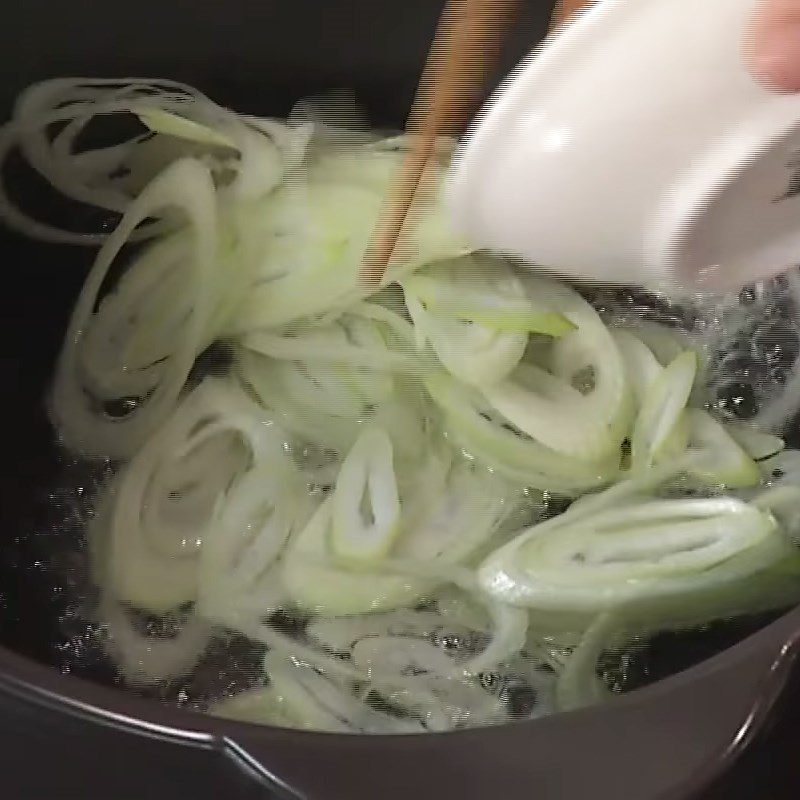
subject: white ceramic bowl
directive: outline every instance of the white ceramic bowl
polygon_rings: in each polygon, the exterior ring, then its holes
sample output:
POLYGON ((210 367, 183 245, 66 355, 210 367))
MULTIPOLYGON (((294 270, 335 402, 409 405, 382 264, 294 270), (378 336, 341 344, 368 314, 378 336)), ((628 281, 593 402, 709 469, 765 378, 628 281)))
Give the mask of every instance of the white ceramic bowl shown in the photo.
POLYGON ((481 114, 458 151, 450 179, 449 199, 457 227, 481 246, 516 255, 573 276, 656 287, 725 288, 774 274, 800 262, 800 96, 773 93, 758 85, 746 69, 743 58, 745 36, 756 0, 603 0, 538 49, 517 69, 481 114))

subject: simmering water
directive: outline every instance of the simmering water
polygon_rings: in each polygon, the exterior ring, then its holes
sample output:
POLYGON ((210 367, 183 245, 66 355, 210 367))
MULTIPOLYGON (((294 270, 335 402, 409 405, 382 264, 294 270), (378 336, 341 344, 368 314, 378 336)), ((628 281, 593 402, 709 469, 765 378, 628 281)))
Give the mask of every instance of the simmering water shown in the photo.
MULTIPOLYGON (((204 633, 202 655, 184 669, 145 679, 114 657, 115 620, 101 601, 91 557, 93 527, 103 523, 95 499, 115 473, 115 464, 77 461, 53 446, 53 458, 59 478, 41 492, 43 514, 3 554, 5 575, 12 575, 25 586, 16 595, 8 591, 1 595, 5 620, 2 629, 3 643, 51 664, 65 674, 77 675, 179 706, 203 709, 213 702, 261 684, 266 646, 243 635, 214 626, 204 633)), ((743 292, 736 302, 698 302, 677 306, 634 292, 586 291, 603 315, 621 324, 650 320, 688 333, 703 345, 706 361, 704 401, 724 416, 742 420, 753 419, 773 402, 796 370, 800 342, 792 283, 782 279, 743 292)), ((771 614, 708 626, 701 631, 661 634, 622 653, 607 653, 600 661, 601 675, 612 691, 627 691, 686 667, 733 643, 775 617, 771 614)), ((560 659, 570 653, 555 649, 545 657, 531 651, 496 670, 480 673, 475 682, 488 697, 499 698, 502 714, 493 721, 550 714, 554 707, 545 699, 560 659)), ((458 660, 480 652, 487 642, 457 626, 414 632, 411 638, 431 644, 458 660)), ((173 639, 187 628, 186 615, 159 616, 136 613, 128 616, 132 629, 156 644, 173 639)), ((310 620, 290 608, 269 618, 271 629, 306 646, 315 642, 310 620)), ((513 523, 514 530, 565 510, 567 504, 557 498, 533 494, 513 523)), ((198 362, 197 375, 225 372, 227 360, 217 352, 198 362)), ((370 691, 368 705, 393 714, 391 699, 370 691)), ((421 613, 434 606, 434 598, 416 608, 421 613)))

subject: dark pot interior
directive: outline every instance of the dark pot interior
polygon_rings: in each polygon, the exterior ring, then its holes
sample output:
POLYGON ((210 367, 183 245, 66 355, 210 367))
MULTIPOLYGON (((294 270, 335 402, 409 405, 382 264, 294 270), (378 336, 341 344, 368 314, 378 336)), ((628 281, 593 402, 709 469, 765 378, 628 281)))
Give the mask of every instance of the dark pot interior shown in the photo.
MULTIPOLYGON (((121 798, 193 796, 241 798, 297 795, 317 798, 516 797, 575 798, 688 796, 716 774, 761 723, 784 685, 795 651, 787 642, 800 627, 800 611, 782 618, 719 657, 601 709, 493 730, 398 740, 304 734, 211 720, 114 691, 114 670, 100 658, 81 659, 63 621, 71 612, 69 556, 76 532, 65 525, 64 507, 77 498, 51 494, 62 465, 42 403, 71 306, 92 255, 85 250, 37 244, 0 228, 5 280, 0 317, 0 343, 5 389, 1 394, 6 459, 0 498, 0 731, 14 732, 0 750, 5 797, 98 796, 121 798)), ((401 128, 441 7, 441 0, 409 0, 378 3, 373 0, 233 0, 225 4, 143 0, 134 4, 30 0, 7 10, 0 34, 0 57, 6 63, 0 81, 0 110, 5 116, 16 93, 32 81, 61 75, 170 77, 193 84, 218 101, 244 112, 284 116, 299 97, 334 87, 353 87, 376 125, 401 128)), ((722 626, 708 634, 655 642, 639 684, 691 666, 772 621, 763 618, 749 626, 722 626)), ((544 35, 552 2, 527 1, 498 73, 499 79, 544 35)))

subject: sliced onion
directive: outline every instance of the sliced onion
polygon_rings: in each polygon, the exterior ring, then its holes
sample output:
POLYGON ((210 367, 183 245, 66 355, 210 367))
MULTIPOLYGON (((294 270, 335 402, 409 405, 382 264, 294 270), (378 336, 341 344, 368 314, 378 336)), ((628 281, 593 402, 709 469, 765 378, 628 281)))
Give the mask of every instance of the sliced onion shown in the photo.
MULTIPOLYGON (((381 208, 383 193, 351 181, 333 182, 311 179, 305 186, 284 186, 265 207, 264 212, 270 223, 265 232, 261 279, 257 282, 236 317, 230 333, 237 334, 260 328, 272 328, 358 301, 372 292, 359 282, 359 270, 381 208)), ((398 277, 438 258, 454 257, 469 251, 468 247, 455 239, 446 224, 440 209, 431 210, 425 215, 412 213, 411 218, 416 221, 412 236, 405 237, 386 274, 383 285, 387 285, 398 277)))
MULTIPOLYGON (((306 629, 308 636, 327 650, 339 653, 350 653, 355 645, 364 638, 381 636, 429 639, 443 623, 443 619, 438 613, 431 611, 416 611, 408 609, 403 609, 384 613, 330 618, 318 618, 311 621, 306 629)), ((467 628, 452 626, 457 633, 464 633, 467 628)))
POLYGON ((403 575, 347 570, 330 562, 329 543, 333 507, 329 500, 322 504, 309 523, 290 543, 283 564, 282 578, 292 600, 301 607, 320 614, 335 616, 387 610, 410 604, 431 591, 435 585, 434 581, 407 577, 403 575))
POLYGON ((302 721, 295 718, 287 707, 283 699, 272 686, 263 686, 243 691, 213 703, 208 707, 207 713, 211 716, 245 722, 262 724, 285 728, 297 728, 302 727, 302 721))
POLYGON ((686 413, 689 427, 689 447, 697 455, 690 469, 691 474, 698 476, 711 485, 723 485, 733 489, 756 486, 760 481, 760 474, 756 464, 723 425, 714 419, 705 411, 698 409, 688 409, 686 413))
POLYGON ((52 413, 59 432, 68 447, 90 457, 104 456, 114 458, 131 457, 173 409, 194 361, 206 339, 207 329, 213 306, 213 257, 217 250, 215 193, 208 171, 196 161, 182 160, 165 170, 133 203, 120 224, 100 251, 75 307, 59 362, 52 397, 52 413), (161 368, 160 381, 147 398, 141 398, 138 407, 120 420, 109 417, 86 397, 80 369, 79 352, 85 335, 94 318, 93 309, 106 274, 131 233, 141 221, 162 209, 176 207, 185 213, 191 235, 191 256, 187 263, 186 283, 183 287, 190 309, 171 352, 168 365, 161 368))
POLYGON ((514 430, 508 422, 498 415, 493 416, 489 404, 478 395, 443 375, 434 375, 427 379, 426 386, 431 396, 445 413, 445 423, 450 435, 466 452, 510 479, 537 488, 569 494, 604 485, 612 480, 619 473, 619 455, 593 463, 565 456, 514 430))
POLYGON ((297 727, 341 733, 404 733, 421 732, 422 726, 410 720, 402 720, 379 712, 360 702, 344 687, 339 686, 332 680, 320 674, 312 668, 295 663, 286 666, 268 654, 265 666, 272 688, 287 707, 291 715, 300 723, 297 727))
POLYGON ((286 592, 281 583, 278 561, 292 532, 307 522, 310 503, 301 477, 288 458, 273 457, 242 475, 222 499, 218 499, 216 512, 204 529, 198 572, 198 592, 196 606, 198 613, 210 619, 224 619, 231 608, 259 619, 286 604, 286 592))
POLYGON ((507 379, 496 385, 484 387, 484 395, 491 406, 518 429, 543 445, 567 456, 585 461, 597 461, 619 452, 622 441, 619 430, 615 436, 607 415, 597 415, 592 403, 581 392, 565 381, 532 364, 522 364, 507 379))
POLYGON ((492 668, 516 655, 524 648, 529 624, 528 613, 524 610, 499 603, 488 603, 488 609, 492 618, 492 637, 487 648, 469 660, 463 667, 465 673, 473 675, 492 668))
POLYGON ((753 460, 758 461, 774 456, 785 449, 785 443, 783 439, 777 436, 759 431, 749 425, 730 421, 726 426, 726 431, 753 460))
POLYGON ((612 612, 606 612, 599 615, 596 620, 588 629, 568 659, 565 667, 557 682, 556 696, 559 710, 570 711, 598 704, 610 698, 610 691, 597 673, 598 660, 609 647, 611 637, 619 623, 619 617, 612 612))
POLYGON ((403 281, 404 290, 413 296, 432 313, 478 324, 500 331, 542 333, 552 336, 561 336, 573 330, 574 326, 566 317, 540 300, 529 297, 521 281, 506 262, 481 254, 437 264, 413 275, 403 281))
POLYGON ((151 131, 202 144, 218 147, 236 149, 236 145, 233 139, 218 130, 183 116, 169 112, 160 108, 146 106, 137 111, 137 116, 151 131))
POLYGON ((662 368, 656 357, 647 345, 629 331, 622 329, 612 330, 612 335, 625 363, 627 376, 634 393, 638 409, 642 406, 653 384, 662 372, 662 368))
MULTIPOLYGON (((104 243, 77 304, 58 369, 51 410, 66 445, 80 455, 124 461, 99 497, 88 533, 107 646, 127 682, 149 685, 189 673, 217 628, 231 629, 267 647, 263 686, 211 706, 210 712, 277 725, 352 733, 408 733, 507 722, 513 715, 508 688, 521 678, 536 696, 525 712, 532 718, 552 710, 555 682, 562 709, 593 703, 608 692, 596 672, 602 653, 662 629, 705 623, 723 615, 778 607, 798 597, 798 454, 774 437, 718 422, 698 407, 705 382, 695 377, 708 342, 618 315, 629 330, 611 330, 576 291, 473 250, 450 231, 438 196, 453 144, 441 141, 380 288, 359 281, 364 252, 409 140, 341 129, 341 118, 301 109, 289 123, 235 115, 181 84, 137 79, 105 82, 73 79, 46 83, 26 92, 0 136, 0 160, 14 148, 66 198, 124 215, 113 234, 74 233, 30 219, 0 190, 0 213, 14 226, 50 241, 104 243), (92 150, 82 146, 98 119, 120 114, 138 116, 151 131, 92 150), (198 355, 222 338, 235 354, 233 375, 203 380, 198 355), (142 634, 133 623, 140 612, 176 615, 175 637, 142 634), (553 493, 579 498, 561 515, 521 530, 544 515, 553 493), (121 271, 115 268, 124 244, 153 238, 121 271)), ((705 332, 727 319, 730 298, 711 299, 717 318, 697 325, 705 332)))
MULTIPOLYGON (((138 101, 146 100, 151 106, 162 108, 188 108, 223 111, 194 88, 172 81, 132 78, 116 80, 67 78, 45 81, 24 91, 16 103, 12 121, 5 126, 0 134, 0 160, 5 159, 11 148, 18 143, 25 159, 58 191, 70 199, 115 212, 124 213, 133 199, 128 186, 131 177, 116 179, 115 175, 131 168, 130 160, 135 159, 145 144, 139 135, 118 144, 96 150, 75 152, 75 142, 89 123, 98 117, 129 112, 138 101), (65 123, 64 128, 51 140, 48 128, 57 123, 65 123)), ((0 191, 0 213, 7 222, 32 237, 57 243, 98 244, 107 238, 107 233, 74 233, 33 219, 15 206, 4 191, 0 191)), ((164 230, 165 226, 159 221, 141 226, 134 234, 134 238, 152 236, 164 230)), ((172 154, 172 161, 191 153, 177 152, 172 154)), ((138 181, 138 189, 148 181, 138 181)), ((156 175, 151 171, 147 180, 156 175)))
POLYGON ((491 555, 478 571, 483 588, 501 601, 542 609, 587 611, 606 609, 635 599, 674 595, 700 588, 726 584, 764 569, 784 552, 780 535, 772 517, 732 497, 700 500, 645 501, 553 526, 535 527, 491 555))
POLYGON ((214 629, 206 622, 191 614, 174 635, 166 637, 149 636, 136 630, 130 617, 132 610, 106 594, 101 601, 98 616, 105 633, 104 645, 129 684, 135 686, 158 684, 190 673, 207 648, 214 629))
POLYGON ((350 567, 336 558, 332 543, 335 497, 325 501, 305 529, 290 541, 284 562, 283 575, 285 584, 295 603, 306 609, 322 614, 336 616, 388 610, 412 603, 445 582, 466 583, 474 590, 471 580, 461 576, 472 574, 458 565, 471 556, 496 532, 509 507, 506 492, 488 473, 455 471, 448 476, 445 492, 426 513, 425 503, 401 496, 401 508, 408 509, 412 523, 406 527, 406 518, 401 515, 401 530, 388 556, 368 569, 350 567), (447 511, 459 507, 459 514, 454 516, 447 511))
POLYGON ((678 455, 686 447, 688 433, 684 413, 694 382, 697 370, 697 358, 693 351, 685 351, 670 363, 653 383, 637 417, 631 438, 632 465, 635 470, 646 469, 660 460, 678 455))
POLYGON ((337 558, 357 565, 366 566, 380 562, 389 552, 399 532, 400 514, 400 503, 394 470, 392 444, 385 432, 376 428, 368 428, 361 434, 341 466, 333 496, 331 547, 337 558))
POLYGON ((106 551, 107 567, 106 582, 117 597, 136 606, 157 612, 165 611, 195 599, 197 592, 198 551, 201 546, 200 536, 214 511, 214 502, 251 463, 257 464, 282 455, 281 439, 256 407, 242 394, 223 384, 208 379, 185 400, 170 419, 133 459, 115 482, 113 511, 106 551))
POLYGON ((501 380, 518 364, 524 353, 527 340, 526 334, 517 332, 504 332, 482 325, 444 315, 438 315, 425 308, 414 296, 406 293, 406 304, 418 334, 418 346, 420 350, 428 341, 445 368, 454 376, 468 384, 476 386, 491 385, 501 380))

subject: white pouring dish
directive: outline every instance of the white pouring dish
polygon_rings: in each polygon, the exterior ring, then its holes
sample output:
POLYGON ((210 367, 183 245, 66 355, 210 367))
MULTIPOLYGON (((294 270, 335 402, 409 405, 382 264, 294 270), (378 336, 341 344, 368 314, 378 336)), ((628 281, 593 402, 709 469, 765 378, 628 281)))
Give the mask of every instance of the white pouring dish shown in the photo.
POLYGON ((720 290, 777 274, 800 262, 800 96, 777 94, 759 85, 747 70, 743 57, 747 26, 755 8, 752 0, 601 0, 529 56, 489 101, 458 149, 450 177, 449 200, 456 226, 483 247, 511 254, 571 276, 613 283, 634 283, 661 290, 720 290))

